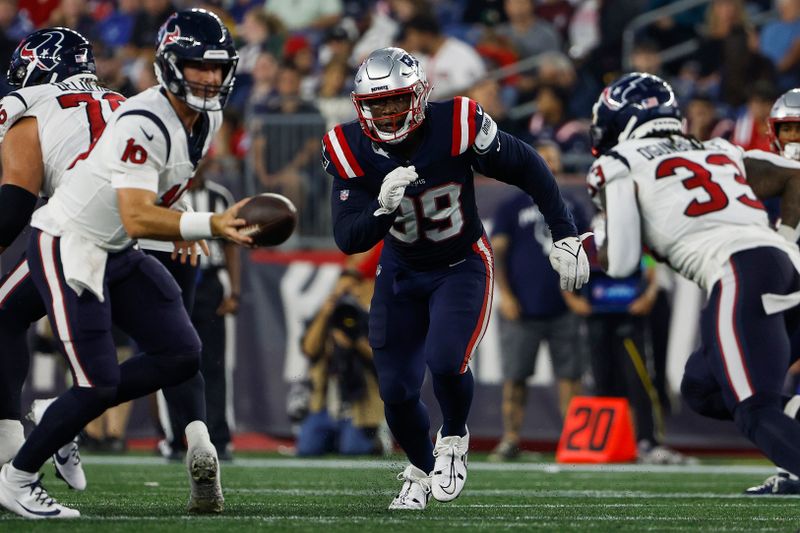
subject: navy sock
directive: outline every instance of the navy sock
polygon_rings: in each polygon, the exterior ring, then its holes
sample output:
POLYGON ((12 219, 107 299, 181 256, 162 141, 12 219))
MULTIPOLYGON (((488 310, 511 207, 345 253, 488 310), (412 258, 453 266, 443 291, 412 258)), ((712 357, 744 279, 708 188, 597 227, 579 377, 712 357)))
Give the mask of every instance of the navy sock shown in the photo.
POLYGON ((38 472, 44 463, 62 446, 73 439, 84 426, 101 414, 112 405, 115 394, 115 387, 77 388, 73 387, 60 396, 48 407, 40 422, 29 436, 13 461, 13 467, 28 472, 38 472))
POLYGON ((385 414, 387 422, 395 438, 406 454, 412 464, 426 473, 430 473, 434 468, 433 446, 430 436, 430 422, 426 406, 418 396, 413 399, 397 404, 384 403, 385 414))
POLYGON ((3 348, 3 353, 0 359, 0 419, 21 420, 21 392, 28 373, 30 357, 27 342, 27 331, 29 324, 16 321, 4 312, 0 312, 0 344, 3 348))
POLYGON ((474 389, 474 380, 470 368, 463 374, 452 375, 434 374, 433 381, 434 393, 439 403, 443 419, 443 425, 441 431, 441 436, 458 436, 463 437, 466 433, 466 423, 472 401, 474 389))

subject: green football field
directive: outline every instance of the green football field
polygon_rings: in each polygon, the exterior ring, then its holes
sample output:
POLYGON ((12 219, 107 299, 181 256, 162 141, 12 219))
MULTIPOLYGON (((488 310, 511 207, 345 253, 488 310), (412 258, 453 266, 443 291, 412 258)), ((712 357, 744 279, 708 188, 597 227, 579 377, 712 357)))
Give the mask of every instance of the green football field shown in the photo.
POLYGON ((432 531, 523 531, 798 531, 800 523, 800 499, 792 497, 743 497, 740 490, 763 479, 773 471, 763 462, 743 461, 687 467, 603 466, 557 466, 551 463, 492 464, 472 459, 467 486, 460 498, 446 505, 433 501, 424 512, 389 512, 386 507, 400 486, 394 477, 403 468, 400 459, 311 460, 246 456, 222 467, 226 510, 220 516, 189 516, 183 512, 188 492, 184 467, 147 456, 88 456, 84 458, 90 487, 83 493, 69 491, 53 474, 53 466, 47 464, 45 483, 54 496, 82 511, 82 519, 44 523, 25 521, 0 511, 0 532, 47 531, 140 532, 175 531, 310 531, 324 533, 366 531, 417 533, 432 531))

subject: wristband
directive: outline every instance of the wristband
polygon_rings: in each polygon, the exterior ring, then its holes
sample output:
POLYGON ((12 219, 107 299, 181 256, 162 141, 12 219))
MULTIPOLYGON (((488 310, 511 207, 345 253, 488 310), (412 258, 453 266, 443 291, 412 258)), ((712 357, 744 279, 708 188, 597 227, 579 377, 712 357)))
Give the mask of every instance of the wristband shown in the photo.
POLYGON ((211 218, 214 214, 210 212, 199 212, 195 213, 183 213, 180 218, 180 232, 182 240, 191 241, 195 241, 203 239, 209 239, 213 238, 211 226, 211 218))

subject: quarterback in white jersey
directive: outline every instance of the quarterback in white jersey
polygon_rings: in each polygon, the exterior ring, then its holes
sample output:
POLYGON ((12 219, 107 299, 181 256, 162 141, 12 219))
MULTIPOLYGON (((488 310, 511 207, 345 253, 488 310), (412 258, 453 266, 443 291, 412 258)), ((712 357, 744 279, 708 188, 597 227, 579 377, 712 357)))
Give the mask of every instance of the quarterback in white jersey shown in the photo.
MULTIPOLYGON (((177 212, 169 208, 185 190, 197 164, 209 146, 209 138, 219 125, 219 114, 232 87, 238 56, 228 31, 216 15, 194 8, 171 14, 159 31, 155 65, 161 88, 148 90, 119 107, 93 148, 70 169, 48 203, 34 215, 28 247, 30 274, 44 303, 59 347, 66 357, 74 378, 73 386, 53 402, 12 461, 0 469, 0 505, 26 518, 71 518, 81 514, 54 501, 40 484, 37 471, 60 444, 72 438, 83 426, 110 407, 180 383, 198 373, 201 344, 182 302, 179 286, 161 263, 132 246, 135 238, 194 241, 219 236, 244 245, 252 241, 237 231, 245 222, 236 217, 242 201, 221 214, 177 212), (135 340, 141 352, 118 366, 111 329, 112 321, 135 340)), ((186 425, 187 460, 191 489, 188 510, 195 512, 222 512, 223 503, 217 455, 204 422, 198 419, 186 425)))
MULTIPOLYGON (((102 135, 93 148, 91 158, 87 154, 65 173, 64 184, 45 206, 34 213, 31 225, 56 236, 72 231, 80 234, 107 251, 120 251, 130 246, 133 237, 141 237, 145 235, 130 235, 124 227, 117 198, 117 190, 127 188, 150 191, 157 196, 156 205, 167 208, 171 207, 184 195, 198 162, 207 151, 222 122, 222 110, 199 113, 192 135, 188 133, 161 87, 153 87, 125 101, 109 122, 106 134, 102 135)), ((153 237, 179 238, 180 235, 147 235, 153 237)), ((182 215, 175 213, 176 219, 182 215)))
MULTIPOLYGON (((691 408, 704 416, 734 421, 741 432, 778 465, 795 474, 800 473, 800 423, 791 416, 800 399, 781 396, 784 377, 793 355, 790 338, 800 322, 800 255, 796 246, 772 231, 758 196, 790 195, 800 175, 800 166, 764 152, 745 153, 719 138, 703 143, 683 134, 680 113, 672 88, 658 77, 634 72, 621 78, 604 90, 594 107, 592 131, 593 151, 598 158, 588 176, 589 191, 605 215, 605 228, 599 228, 600 261, 611 276, 626 276, 638 268, 642 246, 708 291, 708 301, 701 315, 701 347, 688 358, 681 387, 682 395, 691 408)), ((797 226, 798 212, 791 202, 782 202, 783 215, 790 226, 797 226)))
MULTIPOLYGON (((91 45, 83 36, 66 28, 47 28, 33 33, 25 38, 13 54, 7 77, 14 90, 0 101, 0 138, 3 168, 2 184, 0 188, 0 252, 10 245, 29 221, 38 196, 51 196, 60 183, 64 171, 82 154, 86 153, 102 131, 112 112, 125 97, 97 84, 91 45)), ((27 374, 29 355, 25 339, 29 325, 45 316, 45 308, 30 276, 27 260, 24 255, 0 282, 0 424, 0 463, 6 462, 14 456, 24 440, 21 419, 20 393, 27 374)), ((74 489, 83 490, 86 484, 76 441, 70 441, 52 456, 59 475, 74 489)))

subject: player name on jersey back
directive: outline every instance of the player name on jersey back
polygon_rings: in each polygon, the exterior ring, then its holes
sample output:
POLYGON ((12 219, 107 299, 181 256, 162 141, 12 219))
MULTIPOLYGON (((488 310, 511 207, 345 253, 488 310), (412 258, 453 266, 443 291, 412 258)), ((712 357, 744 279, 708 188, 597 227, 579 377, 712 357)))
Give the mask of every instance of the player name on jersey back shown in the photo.
MULTIPOLYGON (((622 142, 595 162, 587 178, 590 192, 597 201, 599 191, 618 180, 634 180, 636 203, 641 214, 642 240, 656 256, 663 259, 684 276, 708 288, 719 278, 723 263, 735 252, 760 246, 773 246, 790 251, 790 245, 770 228, 766 211, 747 183, 744 173, 743 151, 725 140, 715 139, 701 143, 676 136, 666 139, 641 139, 622 142)), ((626 206, 616 205, 615 209, 636 209, 635 205, 626 206)), ((614 235, 608 235, 609 243, 614 235)))

